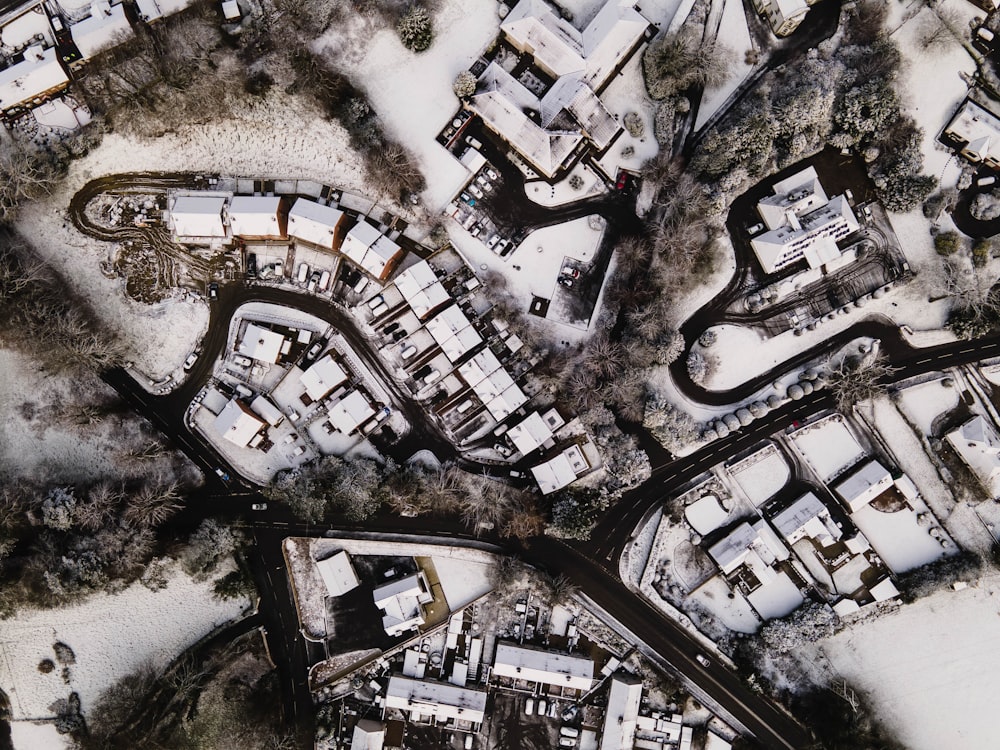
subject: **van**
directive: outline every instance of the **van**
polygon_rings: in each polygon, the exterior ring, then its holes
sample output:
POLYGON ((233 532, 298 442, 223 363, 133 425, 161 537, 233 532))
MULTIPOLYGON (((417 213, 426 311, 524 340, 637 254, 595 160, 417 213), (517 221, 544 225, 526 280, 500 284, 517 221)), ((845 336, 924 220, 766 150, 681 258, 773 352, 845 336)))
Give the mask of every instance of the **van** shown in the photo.
POLYGON ((324 270, 321 274, 318 285, 318 289, 320 292, 324 292, 328 289, 331 278, 331 274, 329 270, 324 270))
POLYGON ((530 697, 526 699, 525 706, 525 714, 529 716, 533 715, 534 709, 534 699, 530 697))
POLYGON ((309 276, 309 265, 303 262, 299 264, 297 276, 297 281, 300 283, 305 283, 309 276))
POLYGON ((354 285, 353 290, 356 294, 361 294, 369 284, 369 278, 362 276, 358 282, 354 285))

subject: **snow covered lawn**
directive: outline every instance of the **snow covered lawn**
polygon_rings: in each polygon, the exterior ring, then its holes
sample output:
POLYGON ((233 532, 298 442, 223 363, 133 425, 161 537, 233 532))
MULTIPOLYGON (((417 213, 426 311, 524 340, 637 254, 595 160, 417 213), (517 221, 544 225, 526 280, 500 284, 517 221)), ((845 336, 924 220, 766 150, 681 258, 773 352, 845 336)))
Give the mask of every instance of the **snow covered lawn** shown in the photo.
POLYGON ((745 53, 753 48, 743 4, 740 0, 717 0, 724 3, 717 41, 731 49, 734 54, 734 62, 730 67, 729 77, 723 85, 714 89, 707 90, 703 96, 698 112, 696 128, 701 128, 726 100, 753 71, 753 66, 745 64, 745 53))
POLYGON ((778 448, 772 444, 733 465, 728 469, 733 478, 754 506, 758 507, 775 494, 786 484, 790 476, 790 468, 778 448))
POLYGON ((22 721, 12 721, 11 726, 11 733, 14 750, 63 750, 72 746, 68 736, 59 734, 53 723, 38 723, 22 721))
POLYGON ((904 389, 900 394, 901 406, 911 421, 927 436, 932 435, 932 426, 935 418, 957 407, 959 396, 957 389, 953 387, 944 387, 943 378, 934 380, 904 389))
POLYGON ((990 748, 996 745, 996 695, 1000 687, 1000 649, 996 648, 998 619, 1000 615, 1000 574, 991 573, 969 588, 958 592, 946 589, 876 619, 852 625, 838 635, 802 649, 798 655, 804 665, 827 660, 831 677, 842 678, 865 695, 877 716, 888 725, 902 745, 910 750, 939 750, 943 748, 990 748))
POLYGON ((894 573, 899 574, 936 560, 946 552, 937 539, 930 536, 929 531, 932 525, 922 526, 918 524, 916 511, 907 508, 894 512, 882 512, 870 504, 851 514, 851 519, 870 542, 872 546, 886 564, 894 573))
POLYGON ((137 582, 118 595, 96 594, 77 606, 50 610, 27 610, 0 625, 0 687, 10 697, 12 716, 15 720, 51 717, 50 704, 74 691, 80 694, 84 714, 92 707, 103 690, 147 661, 161 669, 174 657, 218 626, 238 617, 250 604, 248 599, 219 601, 212 593, 213 580, 197 583, 174 565, 166 589, 155 593, 137 582), (74 651, 75 663, 68 666, 69 680, 64 683, 59 667, 45 675, 37 668, 43 659, 55 659, 53 643, 62 641, 74 651))
POLYGON ((453 612, 457 611, 490 591, 492 587, 490 576, 491 564, 447 557, 431 557, 449 608, 453 612))
POLYGON ((842 416, 834 415, 800 429, 791 434, 791 441, 802 454, 806 461, 824 483, 828 482, 863 456, 865 452, 845 424, 842 416))
POLYGON ((791 612, 803 603, 803 598, 797 586, 786 572, 781 571, 775 579, 751 592, 747 598, 759 615, 765 620, 783 617, 791 612))

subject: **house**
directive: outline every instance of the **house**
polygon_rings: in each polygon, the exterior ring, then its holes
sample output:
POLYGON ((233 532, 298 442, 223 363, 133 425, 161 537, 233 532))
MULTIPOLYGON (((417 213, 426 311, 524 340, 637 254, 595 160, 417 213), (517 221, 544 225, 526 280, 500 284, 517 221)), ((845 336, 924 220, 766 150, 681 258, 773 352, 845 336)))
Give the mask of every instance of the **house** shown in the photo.
POLYGON ((147 23, 152 23, 180 11, 193 4, 195 0, 135 0, 140 19, 147 23))
POLYGON ((386 727, 384 723, 368 719, 360 719, 355 725, 350 746, 351 750, 383 750, 385 741, 386 727))
POLYGON ((772 525, 790 546, 807 537, 815 540, 823 546, 828 546, 842 537, 842 531, 834 522, 828 509, 813 492, 808 492, 771 518, 772 525))
POLYGON ((234 196, 230 201, 228 213, 231 236, 254 240, 282 240, 287 238, 287 204, 283 198, 270 196, 234 196))
POLYGON ((569 485, 592 468, 590 464, 579 445, 574 444, 566 448, 561 452, 549 460, 530 469, 534 478, 543 494, 549 494, 569 485))
POLYGON ((484 721, 488 692, 442 683, 418 680, 394 674, 389 680, 386 692, 385 707, 402 711, 407 714, 411 722, 466 723, 475 728, 484 721))
POLYGON ((523 420, 510 428, 507 432, 507 436, 518 451, 525 456, 546 445, 552 446, 553 433, 538 412, 532 412, 523 420))
POLYGON ((225 439, 238 446, 242 447, 253 446, 254 440, 265 427, 265 422, 256 415, 244 404, 239 400, 231 399, 216 417, 214 424, 215 428, 225 439))
POLYGON ((227 237, 226 228, 223 216, 226 205, 226 198, 221 196, 199 195, 176 195, 170 203, 167 224, 175 239, 183 238, 189 240, 204 240, 221 239, 227 237))
POLYGON ((250 322, 247 326, 237 349, 239 353, 257 361, 276 364, 283 354, 287 353, 291 343, 283 335, 279 333, 250 322))
POLYGON ((525 647, 509 643, 501 642, 497 646, 492 673, 495 676, 547 686, 577 690, 583 692, 590 690, 594 683, 595 664, 591 659, 581 656, 554 652, 525 647))
POLYGON ((425 576, 422 571, 386 583, 374 589, 373 596, 375 605, 382 613, 383 628, 388 635, 395 636, 410 630, 416 630, 424 621, 422 606, 434 600, 425 576))
POLYGON ((345 435, 349 435, 374 416, 376 412, 365 395, 361 391, 353 390, 327 409, 329 421, 334 427, 345 435))
POLYGON ((226 22, 237 22, 242 16, 237 0, 224 0, 221 4, 223 15, 226 22))
POLYGON ((779 37, 787 36, 796 30, 807 14, 810 6, 818 0, 796 0, 753 0, 754 9, 770 24, 773 33, 779 37))
POLYGON ((761 518, 752 524, 744 521, 733 528, 730 533, 708 548, 707 553, 718 565, 724 575, 728 576, 745 566, 761 584, 766 584, 778 577, 772 566, 789 558, 790 552, 761 518))
POLYGON ((967 98, 959 108, 941 133, 941 139, 947 143, 963 157, 974 164, 981 164, 995 170, 1000 169, 1000 117, 977 102, 967 98))
POLYGON ((612 677, 605 713, 599 750, 620 750, 634 746, 643 687, 642 680, 634 675, 627 673, 612 677))
POLYGON ((405 251, 396 243, 384 235, 376 228, 362 219, 348 232, 341 246, 341 253, 376 279, 383 280, 391 274, 405 255, 405 251))
POLYGON ((966 422, 957 429, 946 435, 946 440, 977 478, 987 489, 993 498, 1000 497, 1000 437, 992 425, 982 416, 977 415, 966 422))
POLYGON ((345 214, 338 209, 320 204, 305 198, 297 198, 288 215, 287 234, 294 239, 312 244, 325 250, 338 250, 343 240, 345 214))
POLYGON ((95 56, 101 52, 120 43, 134 33, 125 14, 123 4, 112 5, 106 0, 95 0, 90 7, 90 16, 68 27, 72 38, 81 56, 81 61, 95 56))
POLYGON ((360 583, 352 564, 349 556, 346 551, 341 550, 329 557, 316 562, 317 569, 326 587, 329 596, 338 597, 358 587, 360 583))
POLYGON ((0 72, 0 109, 6 114, 18 114, 21 109, 29 109, 44 102, 67 87, 69 82, 69 78, 57 59, 55 49, 46 49, 38 44, 27 48, 23 53, 23 59, 10 65, 0 72))
POLYGON ((773 185, 774 195, 762 199, 758 204, 758 211, 769 231, 752 238, 750 243, 765 273, 774 273, 804 258, 811 268, 818 268, 841 257, 841 251, 836 243, 859 229, 859 224, 847 199, 843 195, 827 198, 814 167, 809 167, 773 185))
POLYGON ((348 374, 332 356, 328 354, 316 362, 301 374, 300 381, 310 399, 315 402, 321 400, 337 387, 348 381, 348 374))
POLYGON ((394 282, 401 295, 417 316, 421 320, 452 299, 439 280, 433 269, 424 259, 403 271, 397 276, 394 282))
POLYGON ((457 305, 452 305, 439 313, 428 321, 425 326, 428 331, 442 350, 450 362, 454 363, 476 347, 482 342, 482 338, 462 311, 457 305))
POLYGON ((269 399, 262 395, 258 395, 250 404, 250 409, 272 427, 278 426, 284 419, 284 415, 269 399))
POLYGON ((873 460, 866 463, 845 479, 836 484, 833 488, 835 492, 852 513, 867 505, 891 486, 893 482, 890 472, 877 461, 873 460))
POLYGON ((492 350, 485 348, 456 369, 484 405, 492 417, 498 421, 503 420, 529 400, 509 373, 505 370, 492 350))

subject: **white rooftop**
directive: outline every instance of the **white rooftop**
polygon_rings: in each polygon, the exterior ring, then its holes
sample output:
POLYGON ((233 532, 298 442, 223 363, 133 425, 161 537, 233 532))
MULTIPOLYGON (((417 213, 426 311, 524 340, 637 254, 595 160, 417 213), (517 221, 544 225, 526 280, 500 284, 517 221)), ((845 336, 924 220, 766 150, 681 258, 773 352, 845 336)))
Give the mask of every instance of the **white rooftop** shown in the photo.
POLYGON ((873 460, 866 463, 834 486, 835 491, 853 511, 869 503, 892 485, 892 478, 890 472, 877 461, 873 460))
POLYGON ((612 678, 605 714, 600 746, 600 750, 620 750, 633 747, 643 687, 642 680, 635 676, 629 674, 612 678))
POLYGON ((351 744, 351 750, 383 750, 386 730, 385 725, 381 722, 376 721, 369 719, 360 719, 356 724, 353 732, 351 744))
POLYGON ((426 328, 451 362, 455 362, 468 352, 480 344, 482 339, 463 312, 456 304, 443 310, 426 323, 426 328))
POLYGON ((268 398, 263 395, 258 395, 250 404, 251 410, 271 426, 277 426, 280 422, 284 420, 284 416, 281 412, 268 398))
POLYGON ((963 150, 978 160, 989 159, 1000 162, 1000 117, 971 100, 966 100, 957 111, 945 129, 946 133, 952 134, 969 143, 963 150))
POLYGON ((263 420, 253 414, 238 400, 233 399, 229 401, 216 418, 214 424, 215 428, 224 438, 237 445, 244 447, 248 445, 252 438, 258 434, 265 424, 263 420))
POLYGON ((192 4, 195 0, 136 0, 139 12, 146 22, 151 22, 180 11, 192 4))
POLYGON ((531 471, 543 494, 549 494, 567 486, 577 479, 579 475, 589 469, 590 465, 578 445, 572 445, 548 461, 531 468, 531 471))
POLYGON ((522 455, 528 455, 553 438, 553 433, 538 412, 532 412, 525 419, 508 430, 507 435, 522 455))
POLYGON ((769 229, 775 229, 788 223, 786 213, 790 210, 799 216, 826 204, 829 200, 820 182, 815 168, 811 166, 776 183, 773 187, 773 194, 762 199, 758 204, 758 211, 769 229))
MULTIPOLYGON (((748 560, 748 556, 753 553, 766 567, 789 557, 789 551, 761 518, 752 524, 745 522, 738 524, 728 535, 707 549, 709 556, 713 558, 725 574, 730 573, 748 560)), ((760 571, 754 570, 755 574, 760 571)))
POLYGON ((317 568, 326 586, 329 596, 338 597, 358 587, 359 581, 346 551, 339 551, 332 556, 316 562, 317 568))
POLYGON ((487 697, 487 692, 443 683, 422 681, 396 675, 390 677, 386 695, 385 707, 405 711, 414 719, 433 717, 440 721, 451 719, 458 721, 466 721, 477 724, 484 720, 487 697))
POLYGON ((383 627, 388 634, 395 635, 415 628, 424 622, 420 605, 429 602, 434 598, 425 587, 421 574, 415 573, 386 583, 374 589, 373 598, 375 606, 383 612, 383 627))
POLYGON ((403 298, 410 306, 418 317, 423 317, 432 310, 449 300, 450 296, 439 281, 433 270, 425 260, 422 260, 403 271, 396 277, 395 283, 403 298))
POLYGON ((828 545, 842 536, 841 530, 833 523, 827 508, 814 493, 808 492, 772 518, 772 524, 778 532, 790 545, 804 537, 809 537, 828 545))
POLYGON ((174 235, 178 237, 226 237, 226 231, 222 216, 226 203, 226 198, 219 196, 195 195, 181 195, 175 197, 170 208, 169 223, 174 235))
POLYGON ((6 110, 68 83, 68 77, 56 58, 54 49, 44 49, 40 46, 33 46, 25 50, 23 61, 0 71, 0 109, 6 110))
POLYGON ((89 58, 123 41, 133 33, 125 14, 123 4, 111 6, 107 0, 95 0, 91 6, 91 14, 81 21, 69 27, 73 40, 84 59, 89 58))
POLYGON ((359 426, 376 414, 366 397, 360 391, 354 390, 328 409, 329 421, 334 427, 347 436, 359 426))
POLYGON ((285 338, 279 333, 250 322, 247 326, 238 348, 239 353, 258 361, 274 364, 278 361, 285 338))
POLYGON ((269 196, 234 196, 230 201, 228 213, 232 236, 271 238, 283 238, 285 234, 280 222, 281 198, 269 196))
POLYGON ((370 274, 380 279, 386 273, 386 267, 400 252, 400 246, 385 236, 376 228, 362 219, 347 233, 341 248, 343 254, 370 274))
POLYGON ((493 671, 495 675, 531 682, 557 686, 585 691, 592 687, 594 675, 594 662, 590 659, 582 656, 565 654, 528 648, 506 643, 498 643, 493 671))
POLYGON ((317 245, 329 250, 333 248, 334 236, 337 228, 344 216, 343 212, 338 209, 320 204, 305 198, 299 197, 293 205, 288 215, 288 236, 317 245))
POLYGON ((458 372, 486 407, 495 420, 503 420, 529 400, 511 376, 501 365, 497 357, 490 349, 486 348, 458 367, 458 372))
POLYGON ((316 362, 302 373, 300 381, 309 397, 314 401, 320 400, 348 379, 347 373, 333 357, 328 354, 316 362))
POLYGON ((977 415, 970 419, 959 428, 947 434, 946 438, 948 442, 972 471, 988 488, 993 497, 1000 496, 1000 438, 991 424, 981 416, 977 415))

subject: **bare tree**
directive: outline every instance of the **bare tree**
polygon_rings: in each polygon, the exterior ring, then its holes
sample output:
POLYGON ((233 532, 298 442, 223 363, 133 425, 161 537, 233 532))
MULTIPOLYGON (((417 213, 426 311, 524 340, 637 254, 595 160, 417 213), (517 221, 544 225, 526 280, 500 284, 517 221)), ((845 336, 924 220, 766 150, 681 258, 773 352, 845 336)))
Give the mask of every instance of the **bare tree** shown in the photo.
POLYGON ((828 384, 835 397, 838 410, 846 412, 858 405, 867 403, 885 392, 887 379, 897 370, 888 363, 882 354, 860 358, 849 356, 842 357, 838 362, 828 362, 829 373, 827 377, 828 384))

